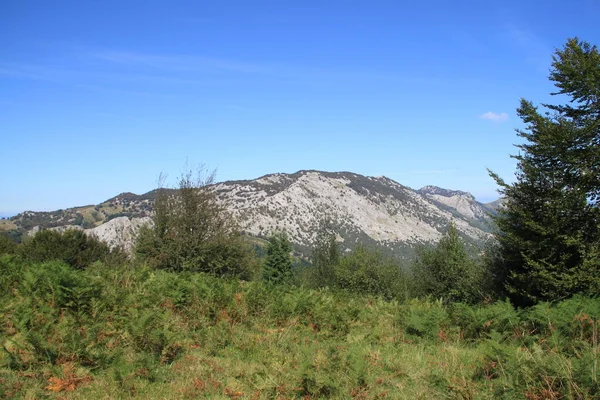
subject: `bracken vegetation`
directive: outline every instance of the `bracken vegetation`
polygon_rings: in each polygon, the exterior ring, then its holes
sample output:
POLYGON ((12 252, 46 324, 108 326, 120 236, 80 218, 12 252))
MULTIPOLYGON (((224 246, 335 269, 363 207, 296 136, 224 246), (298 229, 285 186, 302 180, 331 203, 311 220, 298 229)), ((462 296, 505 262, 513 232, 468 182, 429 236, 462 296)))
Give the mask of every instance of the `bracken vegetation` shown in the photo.
POLYGON ((598 325, 600 300, 576 297, 555 305, 544 302, 526 310, 517 310, 507 301, 486 305, 447 304, 431 299, 414 299, 402 302, 330 289, 312 289, 220 278, 202 273, 161 271, 129 264, 114 268, 99 262, 82 271, 60 262, 30 263, 9 255, 0 258, 2 321, 0 336, 3 347, 0 359, 0 397, 7 398, 361 398, 526 398, 531 399, 600 397, 598 378, 598 325))

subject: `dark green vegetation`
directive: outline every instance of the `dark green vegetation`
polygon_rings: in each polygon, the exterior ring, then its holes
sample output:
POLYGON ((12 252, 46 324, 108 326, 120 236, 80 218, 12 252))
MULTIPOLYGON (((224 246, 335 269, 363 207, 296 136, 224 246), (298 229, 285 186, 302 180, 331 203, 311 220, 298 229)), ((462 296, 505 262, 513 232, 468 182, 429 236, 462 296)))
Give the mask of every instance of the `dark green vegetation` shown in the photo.
POLYGON ((292 250, 292 246, 286 234, 281 232, 274 234, 269 238, 266 253, 263 270, 263 279, 268 282, 273 283, 286 283, 292 277, 292 262, 293 262, 291 254, 292 250))
POLYGON ((136 249, 137 254, 152 267, 174 271, 193 271, 250 278, 255 271, 251 250, 241 233, 235 221, 223 206, 216 201, 214 192, 206 190, 206 186, 213 183, 214 174, 206 175, 206 171, 201 170, 195 179, 191 171, 184 173, 179 180, 179 188, 174 196, 164 191, 160 192, 155 201, 153 219, 154 227, 144 229, 140 232, 136 249))
POLYGON ((469 257, 455 228, 452 224, 447 233, 439 242, 435 248, 421 248, 417 253, 417 257, 413 265, 414 278, 418 293, 425 294, 438 298, 444 298, 450 302, 466 302, 470 303, 481 301, 487 295, 493 295, 492 288, 485 287, 483 278, 484 272, 483 267, 469 257))
POLYGON ((409 276, 408 272, 404 271, 398 261, 376 250, 360 245, 356 246, 351 252, 342 255, 335 238, 335 234, 331 232, 329 224, 324 224, 317 234, 317 239, 312 258, 313 262, 311 267, 298 271, 297 283, 302 286, 315 289, 322 288, 330 288, 336 290, 342 290, 357 294, 377 296, 387 300, 396 299, 406 299, 409 295, 409 289, 407 283, 409 276))
POLYGON ((419 249, 412 265, 403 267, 398 260, 363 245, 341 252, 334 227, 324 221, 317 233, 310 266, 295 259, 286 233, 272 234, 265 249, 257 249, 243 236, 232 216, 218 204, 214 192, 206 189, 213 176, 196 179, 188 172, 181 177, 178 190, 156 190, 154 225, 142 232, 131 258, 78 231, 59 232, 43 230, 18 245, 12 236, 0 236, 0 398, 313 398, 356 398, 571 399, 600 398, 598 264, 598 193, 596 163, 599 110, 596 84, 600 65, 597 49, 572 39, 556 56, 552 77, 564 94, 572 94, 575 102, 567 106, 550 106, 553 116, 542 116, 526 101, 519 110, 529 127, 519 160, 518 182, 508 186, 497 177, 507 197, 498 217, 498 241, 490 244, 482 256, 472 257, 452 224, 436 245, 419 249))
POLYGON ((492 174, 503 190, 506 201, 496 220, 500 231, 497 237, 500 247, 499 253, 506 277, 505 287, 509 296, 516 304, 531 305, 538 301, 566 298, 575 293, 598 295, 600 291, 600 57, 597 47, 574 38, 568 41, 564 47, 555 53, 550 78, 568 103, 561 105, 543 105, 549 111, 543 114, 530 101, 522 100, 518 113, 527 127, 518 133, 526 142, 518 146, 520 153, 514 157, 518 162, 515 184, 506 184, 498 175, 492 174))
POLYGON ((127 259, 127 255, 121 250, 117 248, 112 250, 104 243, 92 237, 88 236, 79 230, 68 230, 64 232, 60 232, 49 230, 42 230, 29 239, 24 241, 22 245, 15 247, 13 252, 18 253, 25 260, 35 262, 40 262, 50 260, 59 260, 77 269, 83 269, 89 266, 96 261, 102 261, 109 264, 122 263, 127 259))

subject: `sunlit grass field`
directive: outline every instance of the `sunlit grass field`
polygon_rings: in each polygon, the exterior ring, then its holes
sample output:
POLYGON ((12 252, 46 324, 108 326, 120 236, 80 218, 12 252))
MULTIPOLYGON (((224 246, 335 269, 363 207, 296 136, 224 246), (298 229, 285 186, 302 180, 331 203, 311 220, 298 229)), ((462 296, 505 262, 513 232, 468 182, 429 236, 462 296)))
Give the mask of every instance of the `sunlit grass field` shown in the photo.
POLYGON ((599 300, 579 297, 553 305, 544 302, 528 310, 516 310, 506 301, 482 306, 446 305, 434 299, 390 301, 338 291, 308 289, 218 278, 203 274, 155 271, 135 264, 117 268, 97 263, 82 272, 58 262, 31 264, 9 256, 0 257, 1 312, 0 398, 118 399, 123 398, 171 399, 215 398, 262 399, 349 399, 520 399, 599 398, 598 339, 599 300))

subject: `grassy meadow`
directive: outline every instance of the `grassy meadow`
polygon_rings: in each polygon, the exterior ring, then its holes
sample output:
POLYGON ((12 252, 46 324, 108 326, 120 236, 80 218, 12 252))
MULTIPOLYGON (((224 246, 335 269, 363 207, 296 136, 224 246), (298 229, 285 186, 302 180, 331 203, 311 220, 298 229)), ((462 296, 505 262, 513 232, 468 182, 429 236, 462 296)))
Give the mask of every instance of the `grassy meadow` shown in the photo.
POLYGON ((133 262, 116 267, 97 262, 83 271, 57 261, 38 263, 7 255, 0 257, 0 398, 113 399, 131 398, 164 399, 321 399, 564 399, 599 398, 598 331, 600 300, 580 296, 555 304, 545 303, 520 311, 507 302, 477 305, 445 304, 432 299, 387 300, 340 290, 316 289, 223 278, 195 272, 177 273, 152 269, 133 262))

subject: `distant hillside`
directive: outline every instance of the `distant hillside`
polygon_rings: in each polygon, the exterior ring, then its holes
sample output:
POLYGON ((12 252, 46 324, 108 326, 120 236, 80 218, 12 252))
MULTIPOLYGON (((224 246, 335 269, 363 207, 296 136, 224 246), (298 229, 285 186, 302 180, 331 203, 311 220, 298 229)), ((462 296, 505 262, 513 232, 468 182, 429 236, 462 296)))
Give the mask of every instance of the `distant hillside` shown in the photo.
POLYGON ((487 205, 477 202, 472 194, 462 191, 444 189, 436 186, 426 186, 418 190, 419 193, 431 201, 439 207, 448 211, 457 217, 469 220, 471 224, 476 226, 487 232, 491 231, 493 224, 489 215, 494 214, 495 210, 487 205))
POLYGON ((506 200, 504 199, 506 198, 499 198, 499 199, 492 202, 485 203, 484 205, 487 209, 493 211, 491 212, 496 213, 504 204, 506 200))
MULTIPOLYGON (((264 237, 277 230, 286 230, 299 251, 308 255, 320 223, 326 219, 337 230, 342 247, 350 248, 358 243, 377 246, 397 255, 409 255, 416 245, 435 241, 440 238, 452 220, 466 242, 472 245, 480 243, 488 237, 492 227, 490 213, 495 208, 477 202, 470 193, 428 186, 415 191, 386 177, 369 177, 349 172, 327 172, 308 170, 290 174, 271 174, 252 180, 222 182, 211 186, 218 197, 239 220, 244 231, 251 236, 264 237)), ((88 231, 113 245, 122 244, 130 247, 140 226, 149 221, 158 189, 144 194, 122 193, 99 204, 47 212, 24 212, 0 223, 0 229, 13 230, 24 233, 46 228, 63 229, 70 226, 88 231)))

